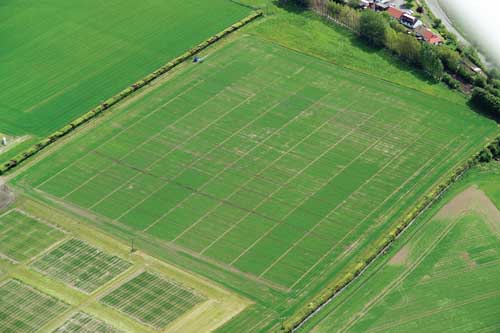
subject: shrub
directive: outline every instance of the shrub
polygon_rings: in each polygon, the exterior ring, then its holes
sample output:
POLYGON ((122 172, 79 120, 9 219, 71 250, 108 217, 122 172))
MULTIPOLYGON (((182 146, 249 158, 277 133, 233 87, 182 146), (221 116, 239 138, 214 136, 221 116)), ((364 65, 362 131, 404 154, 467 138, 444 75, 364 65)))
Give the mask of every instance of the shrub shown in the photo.
POLYGON ((462 64, 461 64, 458 69, 457 73, 465 82, 473 84, 474 82, 474 76, 468 68, 462 64))
POLYGON ((481 88, 474 88, 470 102, 475 106, 481 111, 495 118, 500 118, 500 98, 492 94, 486 90, 481 88))
POLYGON ((386 41, 386 32, 388 28, 388 24, 382 15, 372 11, 365 11, 361 14, 360 21, 360 29, 359 31, 361 36, 366 42, 372 46, 377 47, 381 47, 385 45, 386 41))
POLYGON ((487 83, 486 78, 480 75, 476 75, 474 76, 473 77, 473 83, 476 87, 485 88, 487 87, 487 83))
POLYGON ((420 62, 424 70, 429 77, 434 80, 438 81, 442 79, 444 72, 444 67, 441 61, 435 46, 432 46, 427 44, 423 44, 421 48, 420 62))
POLYGON ((449 88, 453 89, 457 89, 461 86, 460 85, 459 81, 455 79, 450 75, 446 73, 444 73, 442 80, 449 88))

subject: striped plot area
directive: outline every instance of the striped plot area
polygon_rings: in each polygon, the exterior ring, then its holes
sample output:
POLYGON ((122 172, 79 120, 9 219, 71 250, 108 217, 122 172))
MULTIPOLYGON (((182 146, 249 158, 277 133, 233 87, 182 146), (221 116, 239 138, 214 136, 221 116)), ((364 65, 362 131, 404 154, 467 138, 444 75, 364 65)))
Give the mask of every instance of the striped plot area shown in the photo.
POLYGON ((322 271, 339 267, 360 253, 363 244, 373 239, 448 170, 477 149, 495 130, 495 125, 470 111, 465 104, 458 104, 339 67, 252 37, 246 37, 230 43, 207 57, 205 63, 189 65, 166 82, 83 136, 74 140, 31 169, 23 176, 28 183, 39 190, 105 217, 108 221, 174 244, 200 256, 290 289, 305 287, 322 271))

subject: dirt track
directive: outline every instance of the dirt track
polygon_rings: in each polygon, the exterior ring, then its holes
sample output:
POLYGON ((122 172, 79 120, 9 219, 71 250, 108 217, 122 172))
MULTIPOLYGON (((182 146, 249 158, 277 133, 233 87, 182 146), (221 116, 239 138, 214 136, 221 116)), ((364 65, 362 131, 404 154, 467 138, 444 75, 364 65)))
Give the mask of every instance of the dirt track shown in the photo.
POLYGON ((7 186, 0 181, 0 210, 1 210, 6 207, 11 203, 14 201, 14 194, 9 190, 7 186))
POLYGON ((436 218, 454 218, 468 211, 474 211, 481 214, 486 220, 495 232, 497 232, 500 236, 500 212, 495 205, 485 193, 476 186, 471 186, 455 197, 454 199, 444 206, 436 216, 436 218))

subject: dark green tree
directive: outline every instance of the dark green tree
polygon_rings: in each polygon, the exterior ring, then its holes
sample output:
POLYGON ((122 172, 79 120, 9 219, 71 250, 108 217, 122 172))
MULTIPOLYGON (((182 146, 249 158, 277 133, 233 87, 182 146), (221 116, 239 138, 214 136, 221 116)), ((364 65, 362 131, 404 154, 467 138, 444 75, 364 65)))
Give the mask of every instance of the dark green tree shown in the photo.
POLYGON ((386 33, 388 26, 387 22, 383 16, 373 11, 367 10, 362 13, 360 20, 360 35, 369 45, 377 47, 381 47, 385 44, 386 38, 386 33))
POLYGON ((457 51, 453 50, 448 47, 438 47, 437 50, 438 54, 441 60, 447 71, 448 71, 455 74, 458 70, 461 62, 461 58, 459 53, 457 51))
POLYGON ((471 99, 471 103, 477 107, 478 109, 496 119, 500 119, 500 98, 490 93, 486 90, 481 88, 474 88, 471 99))
POLYGON ((444 72, 444 67, 440 59, 439 55, 434 46, 427 44, 423 44, 421 51, 421 55, 420 59, 422 67, 428 76, 434 80, 438 81, 442 79, 444 72))
POLYGON ((308 8, 310 4, 310 0, 282 0, 282 2, 287 3, 293 3, 301 7, 308 8))
POLYGON ((408 34, 404 33, 397 33, 393 42, 393 51, 400 56, 400 58, 411 64, 416 65, 420 65, 421 48, 421 44, 412 36, 408 34))

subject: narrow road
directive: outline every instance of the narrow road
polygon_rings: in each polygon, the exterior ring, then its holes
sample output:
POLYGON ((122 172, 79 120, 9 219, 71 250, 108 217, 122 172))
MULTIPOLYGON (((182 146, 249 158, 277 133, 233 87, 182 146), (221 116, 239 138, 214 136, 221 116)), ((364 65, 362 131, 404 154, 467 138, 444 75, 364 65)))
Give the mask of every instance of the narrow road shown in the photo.
POLYGON ((446 8, 441 4, 441 0, 420 0, 426 2, 428 6, 435 16, 441 20, 443 24, 447 29, 449 31, 454 34, 460 42, 467 46, 473 46, 476 50, 480 58, 484 64, 488 67, 492 66, 483 53, 477 47, 473 45, 467 40, 465 36, 458 31, 453 24, 453 22, 447 14, 444 8, 446 8))
POLYGON ((441 5, 440 0, 424 0, 427 4, 430 9, 437 18, 441 19, 443 24, 449 31, 453 33, 457 36, 458 40, 468 46, 470 45, 469 41, 455 28, 452 21, 447 14, 441 5))

